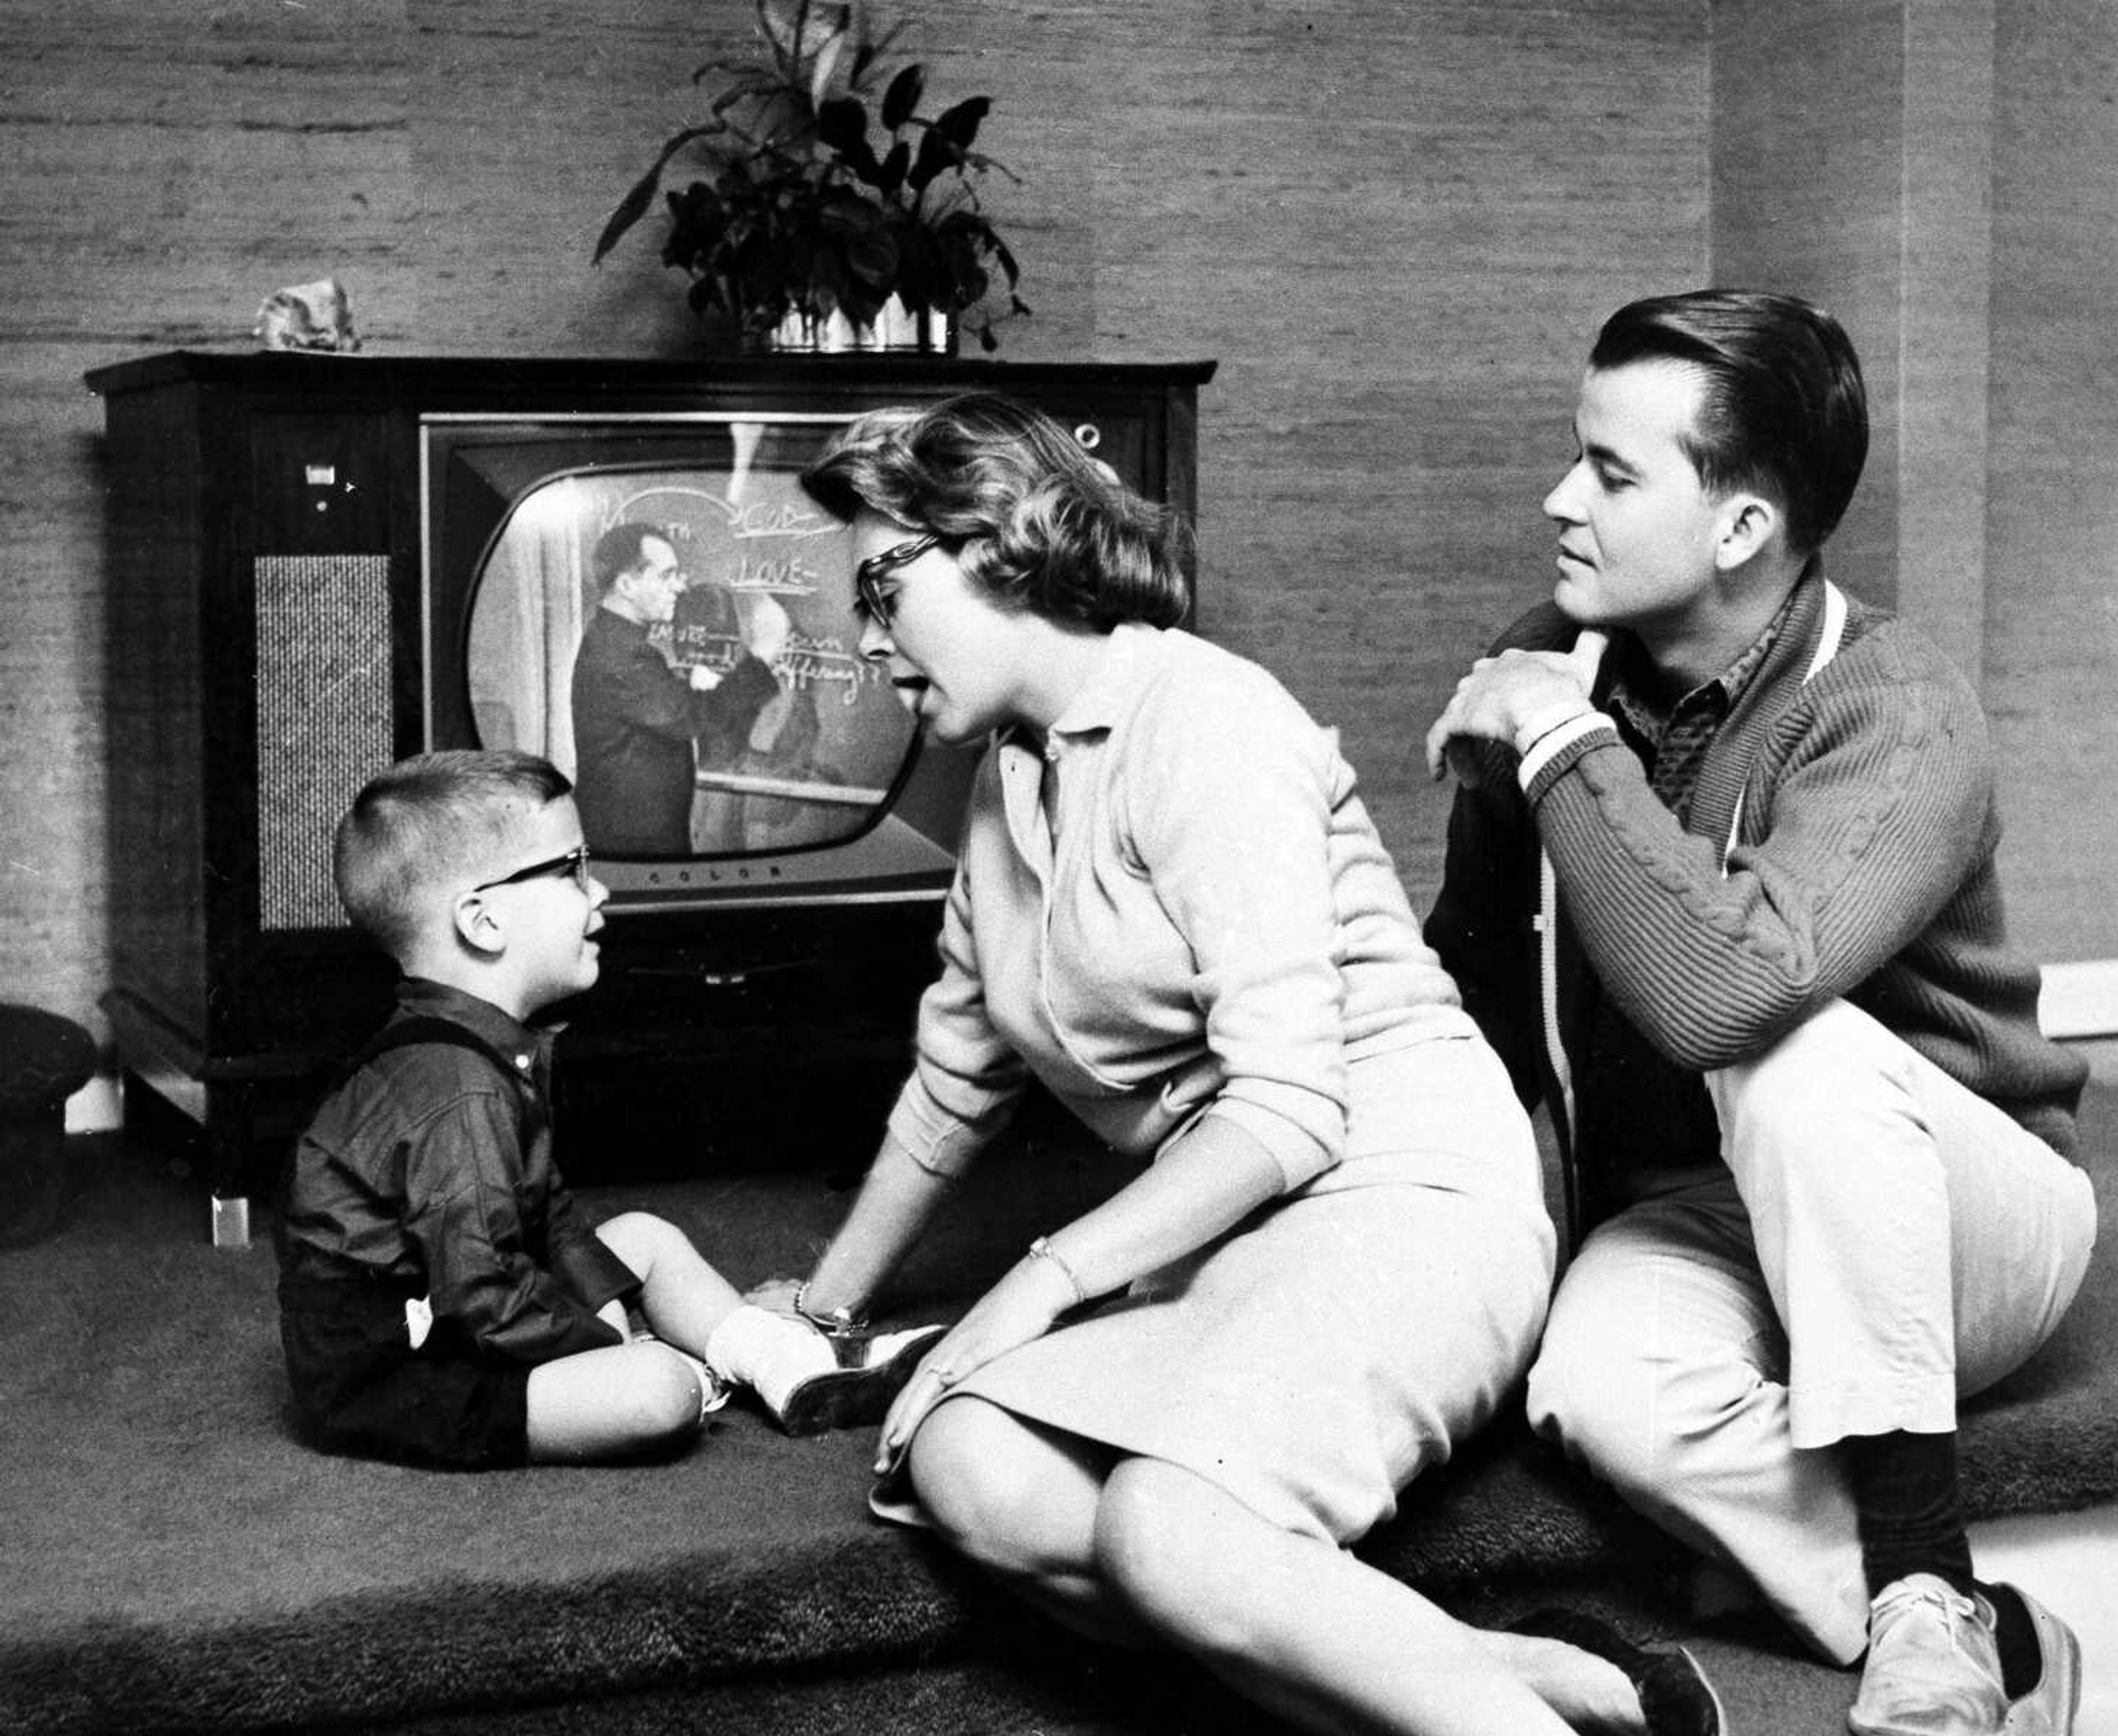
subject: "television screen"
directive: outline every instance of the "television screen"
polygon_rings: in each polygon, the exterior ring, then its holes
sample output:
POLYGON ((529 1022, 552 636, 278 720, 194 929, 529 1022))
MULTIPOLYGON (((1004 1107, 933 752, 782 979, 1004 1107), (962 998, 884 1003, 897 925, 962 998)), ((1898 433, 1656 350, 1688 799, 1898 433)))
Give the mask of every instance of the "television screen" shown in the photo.
POLYGON ((931 896, 947 884, 970 756, 926 747, 881 669, 859 657, 846 530, 807 498, 797 478, 845 418, 792 414, 747 418, 722 415, 423 417, 428 597, 428 739, 434 746, 515 746, 545 755, 576 781, 587 841, 616 899, 688 903, 726 898, 931 896), (645 556, 673 579, 604 588, 597 570, 597 545, 619 526, 649 534, 645 556))

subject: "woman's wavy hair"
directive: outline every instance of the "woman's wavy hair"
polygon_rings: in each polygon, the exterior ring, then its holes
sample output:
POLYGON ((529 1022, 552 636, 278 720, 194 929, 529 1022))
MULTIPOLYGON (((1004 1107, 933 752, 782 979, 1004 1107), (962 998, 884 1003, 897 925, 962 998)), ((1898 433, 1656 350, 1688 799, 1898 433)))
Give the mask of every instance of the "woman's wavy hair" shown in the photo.
POLYGON ((1188 531, 1178 515, 1136 494, 1049 416, 996 393, 966 393, 923 409, 881 409, 860 418, 802 476, 802 487, 826 511, 847 522, 864 507, 906 526, 937 534, 956 556, 967 579, 1002 606, 1103 630, 1124 622, 1172 626, 1186 617, 1191 597, 1184 564, 1188 531))

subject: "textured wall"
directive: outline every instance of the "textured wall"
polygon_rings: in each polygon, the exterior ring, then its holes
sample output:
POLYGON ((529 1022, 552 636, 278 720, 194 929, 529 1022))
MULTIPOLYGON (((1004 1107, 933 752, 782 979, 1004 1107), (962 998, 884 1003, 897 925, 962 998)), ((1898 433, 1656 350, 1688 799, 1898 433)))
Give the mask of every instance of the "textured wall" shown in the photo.
POLYGON ((1861 349, 1876 411, 1876 437, 1861 495, 1830 553, 1834 571, 1864 596, 1895 607, 1935 639, 1981 687, 1999 754, 2011 921, 2024 946, 2045 961, 2118 958, 2118 805, 2108 793, 2118 775, 2109 690, 2118 658, 2118 339, 2106 279, 2118 256, 2118 8, 2102 0, 1716 0, 1713 31, 1712 256, 1717 277, 1815 295, 1839 312, 1861 349))
MULTIPOLYGON (((984 143, 1023 177, 992 203, 1023 260, 1036 318, 1010 330, 1004 353, 1027 359, 1219 358, 1201 409, 1204 618, 1213 634, 1269 662, 1347 740, 1417 897, 1431 889, 1444 805, 1416 768, 1418 736, 1482 636, 1546 584, 1548 542, 1535 503, 1565 459, 1576 369, 1594 321, 1629 294, 1697 280, 1705 261, 1706 21, 1704 1, 1232 0, 932 0, 909 39, 942 99, 983 90, 996 99, 984 143)), ((0 82, 0 376, 10 412, 0 426, 1 991, 90 1020, 106 981, 99 695, 127 672, 103 667, 95 402, 79 384, 83 368, 160 348, 246 348, 257 303, 271 288, 333 271, 346 284, 369 349, 401 353, 678 353, 696 341, 680 289, 643 235, 598 271, 586 256, 603 216, 662 135, 691 111, 688 73, 747 27, 742 0, 0 0, 8 57, 0 82)))
POLYGON ((1855 341, 1876 414, 1864 483, 1830 547, 1834 575, 1867 600, 1888 607, 1897 602, 1898 434, 1893 411, 1898 398, 1902 290, 1900 263, 1905 116, 1903 30, 1898 3, 1846 4, 1844 0, 1720 0, 1714 11, 1712 48, 1711 260, 1713 278, 1727 285, 1801 293, 1831 308, 1855 341))
POLYGON ((2014 925, 2029 946, 2046 959, 2118 958, 2118 332, 2111 277, 2118 267, 2118 9, 2107 0, 2007 0, 1997 8, 1995 37, 1990 500, 1986 593, 1986 695, 2007 776, 2007 869, 2014 925))

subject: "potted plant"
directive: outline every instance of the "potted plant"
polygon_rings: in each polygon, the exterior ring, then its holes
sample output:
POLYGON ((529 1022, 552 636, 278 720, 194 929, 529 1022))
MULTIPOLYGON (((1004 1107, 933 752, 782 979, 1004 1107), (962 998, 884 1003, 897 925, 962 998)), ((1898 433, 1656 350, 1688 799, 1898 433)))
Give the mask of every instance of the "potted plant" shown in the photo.
POLYGON ((748 58, 712 60, 693 73, 695 85, 718 75, 729 81, 710 101, 708 118, 677 132, 608 218, 594 251, 599 263, 664 194, 671 221, 662 260, 691 277, 689 300, 696 312, 732 318, 747 344, 761 348, 952 348, 958 321, 976 330, 984 349, 996 349, 995 318, 1030 312, 1016 294, 1018 265, 981 207, 978 185, 988 171, 1012 172, 973 149, 991 99, 973 95, 932 117, 918 112, 926 91, 924 67, 906 63, 886 77, 885 57, 903 26, 875 35, 858 4, 821 5, 796 0, 791 13, 756 0, 759 48, 748 58), (687 152, 704 158, 703 174, 680 188, 663 188, 673 164, 687 152))

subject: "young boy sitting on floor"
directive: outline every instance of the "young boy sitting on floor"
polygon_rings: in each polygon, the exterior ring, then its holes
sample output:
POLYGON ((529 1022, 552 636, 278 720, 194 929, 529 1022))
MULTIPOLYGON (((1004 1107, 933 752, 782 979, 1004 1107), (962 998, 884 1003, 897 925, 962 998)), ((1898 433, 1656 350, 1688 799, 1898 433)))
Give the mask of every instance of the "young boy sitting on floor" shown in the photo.
POLYGON ((592 877, 569 780, 543 759, 514 751, 446 751, 403 760, 368 783, 337 828, 333 872, 351 920, 395 958, 402 971, 396 1013, 344 1073, 298 1144, 277 1217, 282 1341, 298 1412, 321 1447, 340 1452, 464 1469, 612 1459, 672 1448, 695 1432, 734 1383, 750 1386, 790 1434, 876 1420, 939 1327, 886 1335, 836 1332, 746 1304, 670 1222, 637 1211, 590 1228, 554 1168, 549 1104, 552 1036, 526 1023, 542 1009, 595 982, 606 889, 592 877), (632 1331, 627 1308, 636 1306, 652 1332, 632 1331))

